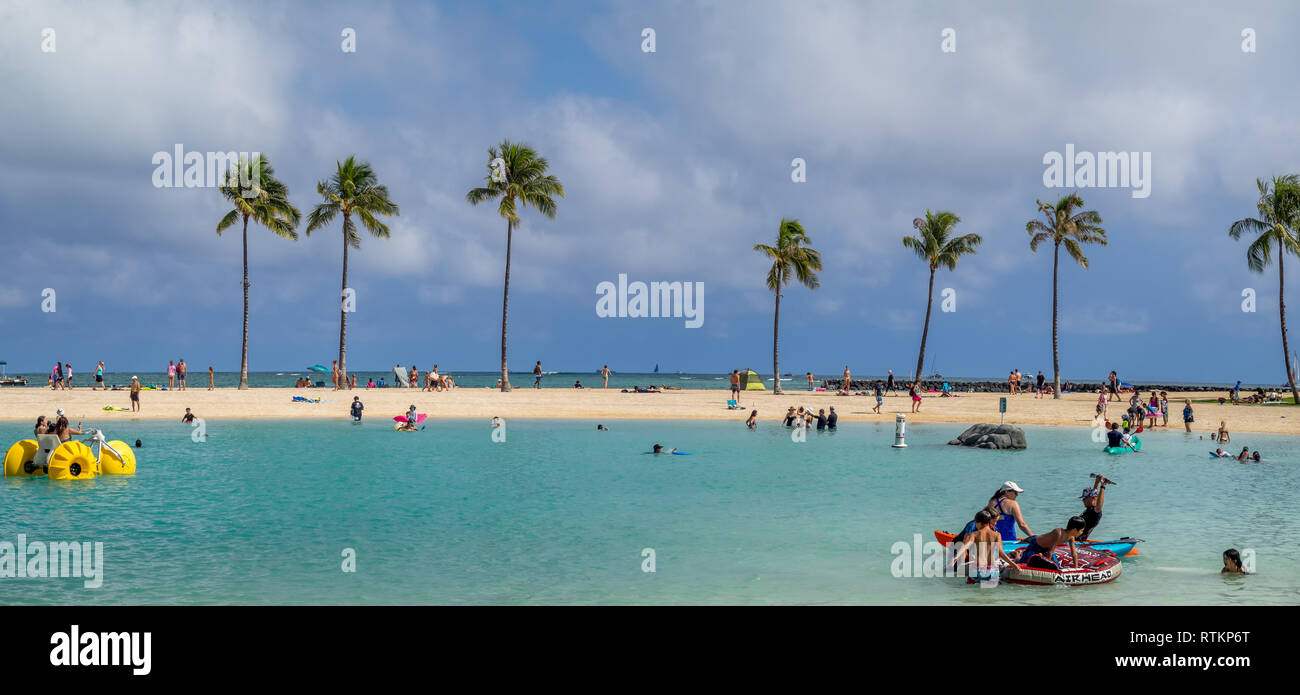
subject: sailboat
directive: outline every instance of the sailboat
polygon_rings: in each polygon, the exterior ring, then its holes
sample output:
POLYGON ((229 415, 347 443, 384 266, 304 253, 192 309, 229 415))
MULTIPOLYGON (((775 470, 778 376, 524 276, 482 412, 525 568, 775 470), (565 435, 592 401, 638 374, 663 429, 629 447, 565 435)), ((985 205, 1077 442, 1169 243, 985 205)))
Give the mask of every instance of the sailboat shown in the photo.
MULTIPOLYGON (((936 370, 926 378, 931 379, 943 379, 942 375, 936 370)), ((935 361, 932 354, 930 364, 931 369, 934 369, 934 365, 935 361)))
POLYGON ((659 371, 659 366, 657 363, 654 368, 653 373, 656 373, 656 375, 659 371))

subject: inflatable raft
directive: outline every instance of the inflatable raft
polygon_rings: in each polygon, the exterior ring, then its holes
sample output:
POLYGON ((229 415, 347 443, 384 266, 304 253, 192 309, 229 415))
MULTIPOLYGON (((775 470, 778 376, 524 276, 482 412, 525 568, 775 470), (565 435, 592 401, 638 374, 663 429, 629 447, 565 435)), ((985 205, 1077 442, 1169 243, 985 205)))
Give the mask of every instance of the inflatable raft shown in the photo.
POLYGON ((1005 566, 1002 571, 1002 581, 1019 584, 1038 585, 1055 585, 1076 586, 1108 583, 1121 575, 1123 566, 1114 553, 1097 550, 1084 546, 1077 546, 1078 566, 1074 566, 1068 546, 1059 546, 1053 549, 1053 559, 1060 568, 1052 569, 1020 564, 1005 566))
POLYGON ((1127 453, 1131 451, 1140 451, 1142 444, 1140 438, 1136 436, 1132 436, 1131 439, 1133 445, 1131 449, 1127 446, 1112 447, 1108 446, 1103 449, 1106 453, 1115 455, 1127 453))
MULTIPOLYGON (((1080 547, 1087 547, 1097 550, 1109 551, 1120 557, 1135 556, 1139 554, 1136 544, 1143 541, 1140 539, 1125 537, 1119 539, 1100 541, 1077 541, 1076 545, 1080 547)), ((1026 543, 1022 538, 1017 540, 1003 541, 1003 551, 1009 553, 1015 549, 1025 547, 1026 543)), ((951 543, 956 534, 935 530, 934 534, 936 539, 945 546, 951 543)))

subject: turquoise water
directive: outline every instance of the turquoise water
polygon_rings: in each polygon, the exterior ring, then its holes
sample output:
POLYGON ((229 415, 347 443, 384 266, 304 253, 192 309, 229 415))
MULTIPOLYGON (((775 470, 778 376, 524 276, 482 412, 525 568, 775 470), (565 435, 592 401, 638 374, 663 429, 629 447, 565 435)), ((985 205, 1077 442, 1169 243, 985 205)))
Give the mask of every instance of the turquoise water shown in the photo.
MULTIPOLYGON (((208 443, 193 443, 187 426, 153 421, 122 422, 109 438, 144 441, 137 475, 66 484, 40 479, 4 479, 0 486, 0 541, 103 541, 105 560, 103 588, 88 590, 78 578, 0 578, 0 604, 54 604, 714 604, 1294 604, 1300 601, 1300 501, 1300 437, 1240 434, 1233 445, 1257 447, 1270 462, 1249 465, 1211 460, 1206 442, 1177 431, 1147 433, 1142 453, 1107 457, 1083 428, 1028 428, 1029 451, 997 452, 944 446, 961 425, 911 425, 906 450, 891 450, 892 423, 849 423, 794 444, 785 428, 769 424, 752 433, 736 422, 613 421, 608 434, 580 421, 509 421, 505 443, 493 443, 487 421, 435 421, 420 433, 394 433, 388 421, 207 421, 208 443), (1109 585, 1075 588, 1010 586, 982 589, 952 578, 895 578, 891 573, 893 543, 959 527, 1008 478, 1028 490, 1020 499, 1031 528, 1045 532, 1079 510, 1078 495, 1094 471, 1115 479, 1096 538, 1133 535, 1147 540, 1119 579, 1109 585), (1222 578, 1220 552, 1229 547, 1255 549, 1257 575, 1222 578), (654 441, 693 452, 691 456, 643 456, 654 441), (356 549, 357 573, 341 572, 343 548, 356 549), (642 549, 655 549, 656 572, 642 572, 642 549)), ((0 441, 7 444, 26 434, 26 424, 2 423, 0 441)))
MULTIPOLYGON (((689 389, 729 389, 729 374, 623 373, 611 374, 609 388, 630 388, 635 385, 665 385, 689 389)), ((310 377, 314 383, 330 384, 331 375, 313 372, 304 368, 296 371, 249 372, 249 386, 253 388, 274 387, 293 387, 298 377, 310 377)), ((602 383, 600 376, 593 372, 550 372, 543 375, 544 388, 572 388, 575 381, 580 381, 585 388, 600 387, 602 383)), ((144 385, 154 384, 167 386, 167 372, 106 372, 105 384, 126 387, 133 376, 137 376, 144 385)), ((453 376, 459 386, 470 388, 495 387, 501 372, 441 372, 453 376)), ((378 383, 382 378, 389 387, 394 384, 394 375, 390 369, 385 371, 356 371, 358 386, 364 386, 371 377, 378 383)), ((192 389, 206 389, 208 384, 207 368, 191 367, 187 386, 192 389)), ((233 388, 239 384, 239 372, 214 372, 213 381, 216 388, 233 388)), ((9 376, 24 376, 29 379, 28 388, 47 387, 49 373, 40 374, 11 372, 9 376)), ((90 388, 94 382, 93 366, 88 372, 74 370, 74 388, 90 388)), ((510 372, 512 387, 532 387, 534 380, 531 370, 526 372, 510 372)), ((806 377, 799 375, 798 384, 806 389, 806 377)), ((433 364, 416 364, 422 373, 433 364)), ((770 389, 771 376, 763 378, 770 389)), ((788 389, 794 381, 783 382, 788 389)), ((411 365, 403 364, 408 371, 411 365)))

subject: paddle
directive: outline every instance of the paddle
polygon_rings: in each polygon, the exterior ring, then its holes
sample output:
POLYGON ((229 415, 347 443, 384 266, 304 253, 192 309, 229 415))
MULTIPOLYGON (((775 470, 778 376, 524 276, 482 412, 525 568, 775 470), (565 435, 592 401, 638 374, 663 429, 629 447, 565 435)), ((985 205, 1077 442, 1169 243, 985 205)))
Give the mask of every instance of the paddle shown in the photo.
POLYGON ((1115 481, 1111 480, 1100 474, 1093 473, 1089 476, 1095 478, 1101 477, 1107 484, 1116 485, 1115 481))

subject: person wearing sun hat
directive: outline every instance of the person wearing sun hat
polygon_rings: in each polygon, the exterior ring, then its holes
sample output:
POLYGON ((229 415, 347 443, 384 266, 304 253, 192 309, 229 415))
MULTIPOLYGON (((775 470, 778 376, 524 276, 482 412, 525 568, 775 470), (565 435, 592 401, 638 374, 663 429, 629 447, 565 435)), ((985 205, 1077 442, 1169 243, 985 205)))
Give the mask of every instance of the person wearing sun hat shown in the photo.
POLYGON ((137 412, 141 410, 140 397, 140 393, 141 387, 138 380, 138 376, 133 375, 131 379, 130 392, 131 408, 132 412, 137 412))
POLYGON ((1016 539, 1016 526, 1023 530, 1026 536, 1033 536, 1032 532, 1024 520, 1017 498, 1024 490, 1013 481, 1006 481, 990 499, 986 507, 990 513, 996 515, 994 527, 1004 541, 1016 539))

